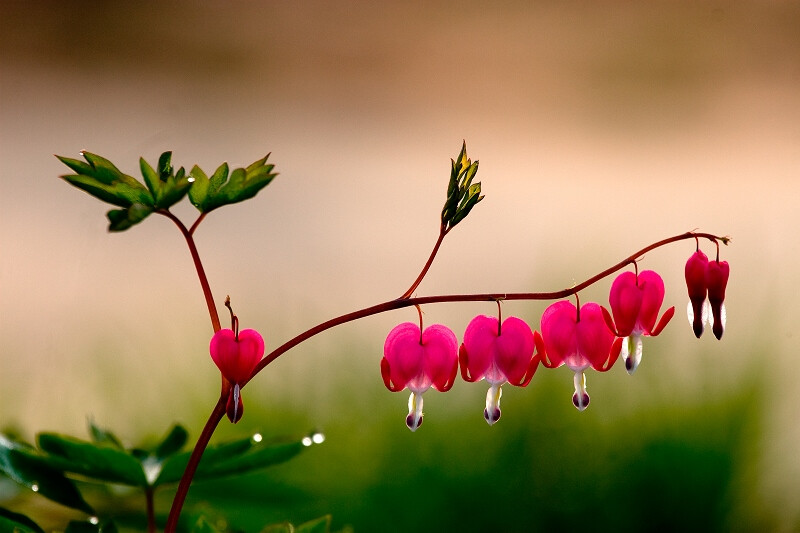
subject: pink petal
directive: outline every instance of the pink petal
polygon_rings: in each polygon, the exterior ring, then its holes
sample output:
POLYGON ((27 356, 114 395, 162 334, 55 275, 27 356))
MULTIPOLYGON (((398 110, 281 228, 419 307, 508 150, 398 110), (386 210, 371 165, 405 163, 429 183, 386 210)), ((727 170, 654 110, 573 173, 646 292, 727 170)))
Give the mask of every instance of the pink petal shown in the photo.
POLYGON ((534 343, 533 334, 529 326, 522 320, 516 317, 509 317, 502 323, 501 335, 495 339, 495 364, 507 381, 514 383, 521 382, 530 365, 534 350, 534 343))
POLYGON ((438 390, 449 389, 457 371, 458 357, 458 344, 455 334, 447 327, 439 324, 435 324, 426 328, 422 336, 422 343, 424 362, 424 371, 429 383, 432 382, 438 390))
POLYGON ((665 292, 663 280, 660 275, 650 269, 639 273, 639 288, 641 289, 642 297, 641 307, 636 325, 636 328, 639 332, 649 334, 655 326, 659 311, 664 299, 665 292))
POLYGON ((575 306, 569 301, 563 300, 552 304, 546 309, 541 318, 541 334, 546 352, 550 362, 551 368, 562 365, 567 358, 573 358, 577 353, 578 349, 576 333, 576 318, 577 312, 575 306))
POLYGON ((497 339, 498 323, 498 318, 480 315, 472 319, 468 325, 465 332, 462 347, 465 354, 463 358, 470 376, 474 380, 482 379, 494 360, 494 345, 497 339))
POLYGON ((583 305, 580 312, 580 320, 577 324, 576 332, 579 357, 567 361, 568 366, 575 371, 579 370, 581 366, 585 367, 589 365, 595 368, 600 367, 608 360, 611 347, 614 341, 615 337, 609 330, 603 318, 601 308, 598 304, 591 302, 583 305))
POLYGON ((609 302, 611 307, 616 328, 617 334, 622 337, 630 335, 634 328, 640 313, 640 309, 642 305, 642 294, 641 287, 636 284, 636 276, 633 272, 627 271, 619 275, 612 284, 609 297, 609 302))
POLYGON ((390 381, 401 391, 411 380, 420 376, 423 369, 423 348, 420 344, 420 333, 419 326, 410 322, 405 322, 393 328, 387 337, 384 347, 384 358, 387 362, 390 381))

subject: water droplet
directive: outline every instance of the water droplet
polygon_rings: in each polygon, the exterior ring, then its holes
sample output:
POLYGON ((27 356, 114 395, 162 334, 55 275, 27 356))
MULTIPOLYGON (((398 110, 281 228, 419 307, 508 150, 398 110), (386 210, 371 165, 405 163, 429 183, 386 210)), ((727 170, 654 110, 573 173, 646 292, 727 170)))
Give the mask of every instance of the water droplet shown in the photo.
POLYGON ((311 438, 314 444, 322 444, 325 440, 325 436, 324 434, 320 432, 315 432, 317 433, 312 434, 311 438))
POLYGON ((195 178, 191 176, 186 180, 190 183, 194 183, 195 182, 195 178))
POLYGON ((38 492, 39 490, 39 485, 35 483, 30 486, 32 487, 30 487, 33 492, 38 492))
POLYGON ((91 524, 96 525, 100 524, 99 523, 99 518, 95 516, 93 516, 88 519, 88 520, 91 524))
POLYGON ((308 447, 312 445, 313 444, 313 440, 311 439, 312 438, 307 436, 303 438, 301 442, 303 445, 304 446, 308 447))
POLYGON ((260 433, 256 433, 252 436, 252 440, 256 443, 258 443, 262 442, 263 438, 263 437, 260 433))

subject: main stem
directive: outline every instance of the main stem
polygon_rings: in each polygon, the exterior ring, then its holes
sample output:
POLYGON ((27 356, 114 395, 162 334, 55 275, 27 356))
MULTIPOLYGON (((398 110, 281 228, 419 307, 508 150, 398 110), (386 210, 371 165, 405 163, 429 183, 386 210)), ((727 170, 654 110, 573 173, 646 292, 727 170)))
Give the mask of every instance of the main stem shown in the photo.
POLYGON ((214 332, 218 332, 221 328, 220 321, 208 280, 201 261, 193 238, 193 234, 199 223, 203 220, 205 213, 200 216, 190 229, 192 230, 187 229, 183 222, 174 215, 169 210, 160 210, 158 212, 173 221, 182 233, 186 241, 197 272, 208 309, 214 332))
POLYGON ((204 451, 208 444, 215 430, 226 411, 226 397, 221 395, 196 443, 187 465, 186 469, 179 483, 165 527, 165 533, 174 533, 177 527, 181 511, 194 476, 204 451))
MULTIPOLYGON (((706 233, 688 232, 661 240, 642 249, 579 284, 570 288, 549 292, 507 293, 490 293, 443 295, 412 298, 408 297, 419 284, 430 266, 446 232, 442 230, 432 253, 421 274, 403 297, 385 302, 342 315, 319 324, 294 337, 271 352, 260 361, 242 387, 273 361, 284 353, 314 336, 331 328, 366 317, 393 310, 418 305, 449 302, 519 300, 554 300, 568 297, 627 266, 648 252, 671 243, 692 238, 704 238, 716 243, 720 241, 727 245, 729 238, 706 233)), ((189 487, 203 453, 214 431, 225 412, 226 396, 221 396, 211 414, 201 435, 196 444, 175 496, 165 531, 169 533, 174 532, 189 487)))
POLYGON ((399 299, 405 299, 410 297, 422 281, 432 264, 443 240, 449 231, 449 230, 443 222, 440 227, 440 232, 438 238, 426 263, 416 279, 405 293, 399 299))

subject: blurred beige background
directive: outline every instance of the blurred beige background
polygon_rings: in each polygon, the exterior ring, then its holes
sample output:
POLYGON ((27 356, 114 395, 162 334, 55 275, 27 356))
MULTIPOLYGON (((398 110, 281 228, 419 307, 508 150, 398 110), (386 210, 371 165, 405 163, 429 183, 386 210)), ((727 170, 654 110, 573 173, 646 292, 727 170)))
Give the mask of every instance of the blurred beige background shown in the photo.
MULTIPOLYGON (((741 376, 762 369, 769 384, 758 492, 793 522, 800 511, 797 357, 798 213, 800 158, 800 5, 795 2, 474 2, 432 3, 314 2, 109 2, 5 2, 0 5, 0 339, 0 426, 15 426, 28 436, 42 429, 82 433, 87 415, 133 439, 140 433, 159 433, 174 419, 198 429, 217 394, 216 371, 207 354, 210 325, 188 253, 176 228, 157 216, 123 234, 107 234, 104 205, 56 179, 67 170, 51 154, 75 157, 82 148, 105 156, 136 177, 140 154, 153 163, 164 149, 174 151, 173 163, 212 171, 222 161, 244 166, 270 152, 280 176, 253 201, 215 212, 196 235, 218 301, 230 294, 244 327, 258 327, 270 348, 326 318, 398 296, 411 284, 435 240, 450 165, 465 138, 471 157, 479 159, 485 200, 448 238, 418 293, 551 290, 568 287, 658 239, 696 228, 734 237, 722 254, 732 268, 728 294, 728 328, 721 343, 709 334, 697 342, 686 323, 683 266, 694 246, 688 241, 650 253, 641 265, 662 272, 677 317, 661 337, 647 342, 638 381, 617 376, 640 402, 647 402, 647 387, 663 375, 660 392, 680 400, 733 388, 741 376), (653 343, 669 346, 668 357, 647 359, 653 343)), ((341 327, 285 355, 246 392, 249 402, 290 401, 321 427, 347 415, 332 406, 342 388, 376 380, 384 336, 392 325, 415 316, 406 310, 341 327)), ((460 335, 473 314, 494 312, 490 305, 429 305, 425 320, 449 324, 460 335)), ((522 315, 535 327, 545 304, 507 304, 504 312, 522 315)), ((608 281, 586 291, 583 298, 607 301, 608 281)), ((195 216, 189 203, 176 211, 189 222, 195 216)), ((591 409, 629 409, 596 400, 591 409)), ((400 418, 405 399, 391 398, 400 418)))

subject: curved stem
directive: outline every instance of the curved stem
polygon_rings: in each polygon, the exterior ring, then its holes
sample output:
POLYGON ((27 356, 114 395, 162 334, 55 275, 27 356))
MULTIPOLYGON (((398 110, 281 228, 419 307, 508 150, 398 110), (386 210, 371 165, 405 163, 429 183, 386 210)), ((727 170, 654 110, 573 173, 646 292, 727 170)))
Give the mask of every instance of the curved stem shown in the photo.
POLYGON ((431 266, 444 238, 449 231, 444 223, 440 227, 440 232, 437 240, 427 261, 419 275, 409 288, 399 299, 404 299, 410 297, 422 281, 431 266))
POLYGON ((190 235, 193 235, 195 231, 199 225, 201 223, 208 213, 203 211, 189 229, 188 231, 190 235))
POLYGON ((174 222, 184 236, 194 263, 203 292, 208 309, 214 332, 221 330, 220 321, 209 283, 197 250, 193 237, 193 232, 204 217, 205 213, 199 217, 190 230, 174 215, 169 210, 159 210, 158 213, 165 216, 174 222))
POLYGON ((209 417, 199 438, 195 445, 175 495, 165 528, 165 533, 174 533, 177 527, 180 514, 193 478, 203 454, 217 426, 225 413, 227 397, 221 396, 209 417))
POLYGON ((603 271, 570 288, 549 292, 507 293, 488 293, 441 295, 412 298, 401 298, 381 303, 331 319, 309 329, 286 342, 265 356, 254 369, 247 381, 241 384, 242 387, 259 372, 285 352, 314 336, 328 329, 356 320, 384 312, 417 305, 436 303, 478 301, 515 300, 554 300, 568 297, 623 268, 647 252, 674 242, 695 238, 705 238, 716 243, 720 241, 724 244, 728 243, 730 237, 722 237, 707 233, 688 232, 661 240, 642 249, 603 271))
MULTIPOLYGON (((567 289, 549 292, 513 293, 489 293, 431 296, 414 298, 402 297, 348 313, 319 324, 296 336, 274 350, 261 360, 246 381, 240 384, 241 389, 259 372, 285 352, 318 334, 334 327, 363 318, 392 310, 423 304, 452 302, 513 300, 553 300, 568 297, 621 269, 649 251, 680 240, 705 238, 715 243, 721 242, 726 245, 730 239, 706 233, 688 232, 661 240, 646 247, 579 284, 567 289)), ((194 448, 189 462, 179 485, 168 520, 165 533, 173 533, 177 525, 179 516, 191 482, 203 453, 214 431, 225 413, 227 397, 223 392, 211 414, 194 448)), ((442 231, 432 254, 410 292, 418 285, 431 263, 446 231, 442 231)), ((175 220, 177 224, 185 229, 181 223, 167 212, 165 215, 175 220)), ((187 241, 191 243, 191 235, 186 231, 187 241)), ((194 249, 190 243, 190 249, 194 249)))

